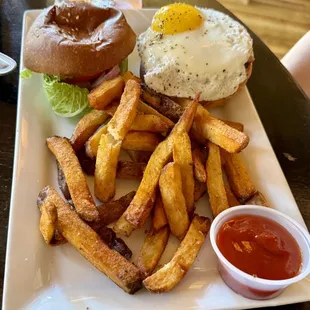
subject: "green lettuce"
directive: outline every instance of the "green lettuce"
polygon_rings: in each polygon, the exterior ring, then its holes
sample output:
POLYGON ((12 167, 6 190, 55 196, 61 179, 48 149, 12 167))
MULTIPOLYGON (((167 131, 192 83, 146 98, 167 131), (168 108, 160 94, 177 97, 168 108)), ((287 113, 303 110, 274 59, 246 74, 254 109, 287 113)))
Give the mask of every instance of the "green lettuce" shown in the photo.
POLYGON ((128 71, 128 58, 126 58, 119 64, 120 70, 120 75, 122 75, 126 72, 128 71))
POLYGON ((28 69, 24 69, 20 74, 21 79, 27 79, 31 78, 33 73, 32 72, 32 71, 28 69))
POLYGON ((61 82, 60 77, 51 75, 43 74, 43 85, 45 89, 49 103, 51 104, 52 108, 56 114, 65 117, 73 117, 79 114, 88 107, 88 98, 87 96, 89 92, 87 88, 81 88, 77 86, 61 82))

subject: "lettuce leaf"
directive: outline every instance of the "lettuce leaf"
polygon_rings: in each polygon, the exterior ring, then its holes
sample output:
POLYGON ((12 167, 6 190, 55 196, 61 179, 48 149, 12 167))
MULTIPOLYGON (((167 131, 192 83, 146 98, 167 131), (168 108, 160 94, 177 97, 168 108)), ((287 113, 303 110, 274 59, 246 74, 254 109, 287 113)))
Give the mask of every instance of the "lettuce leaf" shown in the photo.
POLYGON ((43 74, 43 85, 45 89, 49 103, 51 104, 52 108, 57 115, 64 117, 73 117, 79 114, 88 107, 88 100, 87 96, 89 92, 87 88, 81 88, 77 86, 62 82, 61 83, 60 77, 51 75, 43 74))
POLYGON ((120 75, 122 75, 126 72, 128 71, 128 58, 126 58, 119 64, 120 70, 120 75))
POLYGON ((27 79, 31 78, 33 73, 32 72, 32 71, 28 69, 24 69, 20 74, 20 78, 23 79, 27 79))

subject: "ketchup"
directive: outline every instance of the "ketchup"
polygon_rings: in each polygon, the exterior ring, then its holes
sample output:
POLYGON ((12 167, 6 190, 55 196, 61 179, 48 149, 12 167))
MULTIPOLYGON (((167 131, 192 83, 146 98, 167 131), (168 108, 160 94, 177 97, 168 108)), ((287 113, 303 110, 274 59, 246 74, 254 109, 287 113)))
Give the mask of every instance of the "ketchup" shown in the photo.
POLYGON ((243 215, 231 219, 224 223, 219 230, 217 237, 217 244, 219 249, 226 259, 236 267, 250 275, 264 279, 273 280, 281 280, 291 278, 298 274, 302 263, 302 258, 300 249, 296 241, 292 236, 285 228, 274 221, 264 217, 252 215, 243 215))

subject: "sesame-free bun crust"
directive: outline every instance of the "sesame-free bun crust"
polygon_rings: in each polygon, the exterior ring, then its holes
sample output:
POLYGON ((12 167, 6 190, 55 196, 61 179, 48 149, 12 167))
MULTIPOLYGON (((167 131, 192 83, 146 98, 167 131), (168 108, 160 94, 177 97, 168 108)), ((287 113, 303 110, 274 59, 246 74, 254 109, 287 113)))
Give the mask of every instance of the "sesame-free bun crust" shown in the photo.
POLYGON ((132 52, 135 46, 136 39, 136 35, 128 24, 122 12, 115 8, 111 7, 100 8, 84 2, 68 2, 58 6, 54 5, 44 10, 38 17, 32 25, 26 37, 24 47, 24 66, 29 69, 35 72, 64 76, 71 76, 75 77, 84 76, 91 76, 102 72, 118 64, 132 52))

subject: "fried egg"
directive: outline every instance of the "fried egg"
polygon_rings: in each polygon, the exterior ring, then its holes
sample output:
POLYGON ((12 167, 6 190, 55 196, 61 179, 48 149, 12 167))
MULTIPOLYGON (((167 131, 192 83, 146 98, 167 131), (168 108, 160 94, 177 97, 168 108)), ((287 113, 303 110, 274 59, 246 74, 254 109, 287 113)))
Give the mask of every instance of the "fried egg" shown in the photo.
POLYGON ((239 85, 247 79, 245 64, 253 57, 252 39, 246 29, 240 24, 228 16, 212 9, 205 9, 191 6, 187 4, 175 3, 161 8, 154 16, 150 27, 138 37, 138 49, 144 74, 144 80, 147 86, 159 93, 171 96, 189 98, 194 98, 197 93, 201 92, 200 100, 212 101, 228 97, 237 91, 239 85))

